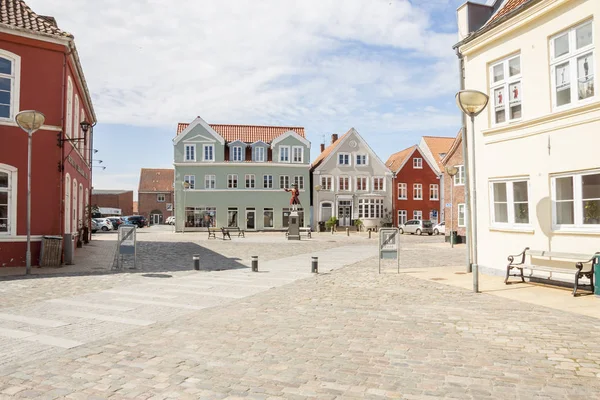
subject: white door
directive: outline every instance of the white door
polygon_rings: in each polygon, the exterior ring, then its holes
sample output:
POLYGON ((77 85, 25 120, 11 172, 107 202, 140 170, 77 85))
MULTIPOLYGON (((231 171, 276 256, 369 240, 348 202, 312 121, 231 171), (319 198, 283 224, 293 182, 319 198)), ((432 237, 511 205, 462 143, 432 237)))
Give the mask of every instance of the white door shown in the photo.
POLYGON ((341 200, 338 205, 338 216, 339 226, 350 226, 351 222, 351 213, 352 209, 351 205, 351 201, 341 200))

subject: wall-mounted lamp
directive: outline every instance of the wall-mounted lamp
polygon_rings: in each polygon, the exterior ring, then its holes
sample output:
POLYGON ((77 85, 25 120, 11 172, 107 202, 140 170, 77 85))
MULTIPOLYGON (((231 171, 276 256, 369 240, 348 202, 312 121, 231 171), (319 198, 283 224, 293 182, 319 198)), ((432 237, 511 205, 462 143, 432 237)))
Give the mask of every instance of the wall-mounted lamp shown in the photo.
POLYGON ((81 141, 85 141, 87 138, 87 133, 91 126, 92 126, 89 122, 85 121, 80 122, 80 126, 83 131, 83 137, 79 138, 69 138, 67 137, 63 138, 62 136, 62 132, 57 133, 58 147, 62 147, 64 142, 67 141, 72 142, 70 143, 81 141))

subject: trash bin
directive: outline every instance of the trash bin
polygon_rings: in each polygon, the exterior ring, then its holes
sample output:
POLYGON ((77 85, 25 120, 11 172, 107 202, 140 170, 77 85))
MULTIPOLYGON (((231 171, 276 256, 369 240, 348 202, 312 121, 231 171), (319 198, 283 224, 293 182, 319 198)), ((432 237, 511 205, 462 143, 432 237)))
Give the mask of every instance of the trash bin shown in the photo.
POLYGON ((450 234, 450 243, 453 244, 457 244, 458 242, 458 236, 457 231, 451 231, 450 234))
POLYGON ((326 227, 325 226, 325 222, 323 221, 319 221, 318 224, 319 228, 319 232, 325 232, 326 227))
POLYGON ((42 236, 42 242, 40 260, 40 267, 57 267, 61 265, 62 243, 63 238, 59 236, 42 236))

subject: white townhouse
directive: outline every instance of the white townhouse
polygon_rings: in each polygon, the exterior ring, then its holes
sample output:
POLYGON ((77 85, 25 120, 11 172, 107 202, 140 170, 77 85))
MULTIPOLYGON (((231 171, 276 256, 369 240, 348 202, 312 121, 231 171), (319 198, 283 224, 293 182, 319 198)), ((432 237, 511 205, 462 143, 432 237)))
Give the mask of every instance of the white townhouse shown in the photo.
POLYGON ((476 189, 476 227, 477 257, 474 261, 484 273, 505 273, 508 254, 517 254, 527 247, 539 250, 574 253, 593 253, 600 250, 600 96, 597 89, 597 80, 600 75, 597 44, 600 38, 600 0, 490 0, 486 6, 467 2, 458 9, 459 42, 455 46, 464 64, 464 87, 486 93, 491 97, 488 106, 475 120, 474 133, 468 125, 468 151, 471 175, 476 189))
POLYGON ((365 228, 380 226, 393 223, 392 206, 392 173, 373 151, 355 129, 352 128, 338 139, 338 134, 332 134, 330 146, 321 145, 321 152, 311 166, 311 172, 314 186, 313 197, 314 210, 313 215, 313 228, 317 228, 319 222, 325 222, 333 216, 338 217, 338 226, 343 228, 355 226, 355 221, 359 219, 363 222, 365 228))

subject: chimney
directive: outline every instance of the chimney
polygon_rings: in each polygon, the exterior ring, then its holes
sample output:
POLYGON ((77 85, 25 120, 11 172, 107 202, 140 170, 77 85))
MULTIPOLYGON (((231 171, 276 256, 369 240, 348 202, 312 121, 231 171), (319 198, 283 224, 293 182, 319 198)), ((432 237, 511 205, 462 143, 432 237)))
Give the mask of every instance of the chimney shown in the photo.
POLYGON ((338 134, 332 134, 331 137, 331 144, 334 144, 338 139, 338 134))
POLYGON ((326 144, 322 143, 320 145, 320 152, 322 153, 325 149, 325 145, 326 144))

